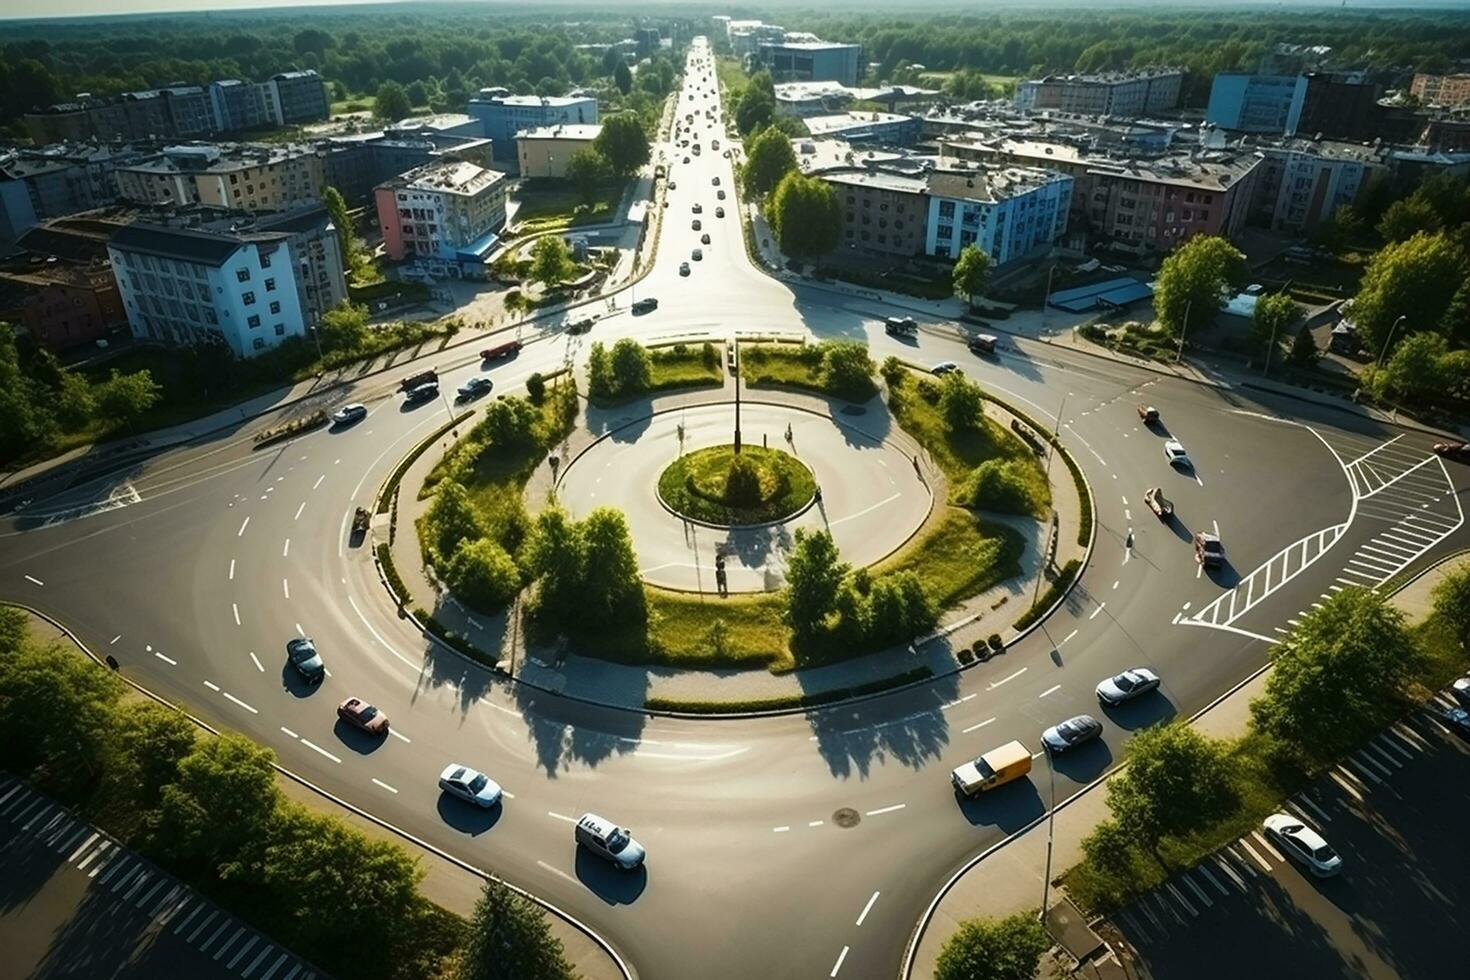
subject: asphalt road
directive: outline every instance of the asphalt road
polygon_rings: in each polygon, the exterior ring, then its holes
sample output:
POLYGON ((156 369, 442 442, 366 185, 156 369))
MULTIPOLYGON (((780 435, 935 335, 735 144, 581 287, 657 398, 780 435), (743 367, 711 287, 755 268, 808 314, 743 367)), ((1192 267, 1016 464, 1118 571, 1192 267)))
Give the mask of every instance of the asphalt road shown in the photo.
MULTIPOLYGON (((390 382, 370 380, 335 399, 368 403, 368 420, 253 451, 248 430, 164 454, 133 470, 34 504, 0 524, 0 598, 23 601, 67 623, 95 652, 117 656, 127 674, 211 721, 252 735, 303 776, 463 859, 493 870, 577 915, 606 935, 645 978, 721 977, 892 977, 917 916, 936 888, 964 860, 1046 812, 1048 779, 1041 759, 1031 777, 978 801, 958 803, 947 782, 951 767, 1013 737, 1036 748, 1043 727, 1085 710, 1104 720, 1104 739, 1057 760, 1059 800, 1102 774, 1122 756, 1130 732, 1155 720, 1195 712, 1264 662, 1275 631, 1349 575, 1349 556, 1386 534, 1405 567, 1464 543, 1465 467, 1446 469, 1428 454, 1429 438, 1311 404, 1207 387, 1021 339, 988 361, 968 354, 958 325, 926 319, 916 342, 886 337, 881 321, 893 308, 815 286, 792 287, 759 274, 747 261, 732 205, 724 219, 708 219, 715 191, 735 178, 704 124, 699 155, 676 155, 656 265, 635 293, 659 298, 656 312, 604 316, 590 338, 725 337, 745 328, 867 341, 874 355, 959 361, 972 378, 1059 429, 1089 478, 1099 515, 1092 562, 1062 610, 1000 658, 922 687, 806 715, 730 721, 670 719, 592 706, 509 686, 420 638, 388 605, 365 548, 351 546, 346 532, 353 505, 365 505, 402 454, 446 417, 442 402, 402 407, 390 382), (643 871, 621 876, 573 846, 570 820, 591 809, 630 827, 651 854, 643 871), (451 759, 484 768, 509 791, 503 809, 475 814, 438 795, 434 779, 451 759), (1160 695, 1121 710, 1100 711, 1092 692, 1097 680, 1140 663, 1160 671, 1160 695), (393 736, 371 741, 336 723, 334 705, 350 694, 371 700, 393 717, 393 736), (283 644, 300 631, 315 637, 331 674, 318 690, 303 687, 284 664, 283 644), (1194 457, 1193 471, 1171 471, 1162 454, 1162 433, 1141 427, 1133 404, 1147 400, 1194 457), (1225 568, 1200 576, 1188 541, 1193 531, 1218 527, 1229 555, 1225 568), (1161 484, 1177 507, 1177 523, 1162 526, 1141 503, 1148 486, 1161 484), (1236 611, 1191 619, 1244 582, 1251 593, 1236 611), (678 269, 704 232, 713 239, 687 278, 678 269), (1438 513, 1446 533, 1419 529, 1413 510, 1438 513), (1324 545, 1310 560, 1281 553, 1311 538, 1324 545), (686 218, 697 199, 707 212, 699 233, 686 218), (1364 464, 1356 457, 1393 442, 1364 464)), ((432 359, 446 391, 483 371, 513 393, 529 374, 583 356, 585 339, 553 330, 532 339, 516 360, 488 368, 452 351, 432 359)), ((712 105, 710 67, 689 72, 695 110, 712 105)))

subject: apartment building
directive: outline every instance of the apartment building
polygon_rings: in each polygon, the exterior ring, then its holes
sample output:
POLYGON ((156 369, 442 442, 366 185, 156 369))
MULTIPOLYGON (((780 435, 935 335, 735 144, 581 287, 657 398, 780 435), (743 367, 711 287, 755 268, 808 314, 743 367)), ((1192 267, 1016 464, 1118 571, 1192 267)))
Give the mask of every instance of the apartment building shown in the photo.
POLYGON ((860 111, 807 117, 804 121, 813 138, 837 138, 852 144, 881 144, 897 146, 911 146, 920 140, 923 122, 916 117, 893 113, 860 111))
POLYGON ((957 260, 963 248, 973 244, 988 254, 993 264, 1002 266, 1049 248, 1061 239, 1067 228, 1074 180, 1067 175, 1035 168, 1005 167, 960 171, 933 171, 927 175, 926 188, 929 203, 925 254, 957 260))
POLYGON ((1470 74, 1461 73, 1444 75, 1424 73, 1415 73, 1410 86, 1410 93, 1423 104, 1454 108, 1470 103, 1470 74))
POLYGON ((1302 75, 1264 75, 1251 73, 1227 72, 1214 76, 1205 117, 1207 122, 1234 132, 1293 135, 1298 131, 1307 88, 1306 78, 1302 75))
POLYGON ((417 259, 431 266, 441 266, 451 274, 462 274, 483 263, 506 220, 507 175, 465 162, 439 161, 419 168, 377 187, 375 194, 377 213, 387 256, 394 261, 417 259))
POLYGON ((213 81, 208 88, 211 102, 221 132, 233 132, 258 128, 275 124, 273 110, 274 98, 267 83, 254 83, 233 79, 213 81))
POLYGON ((491 141, 481 138, 442 134, 432 130, 404 131, 396 127, 391 131, 336 136, 319 143, 316 148, 322 159, 325 179, 328 185, 337 189, 351 206, 371 203, 377 186, 399 175, 437 160, 462 160, 487 168, 492 162, 491 141))
POLYGON ((1296 139, 1260 147, 1263 158, 1252 196, 1251 211, 1253 220, 1279 231, 1309 233, 1331 217, 1339 206, 1352 204, 1366 184, 1377 175, 1389 177, 1389 148, 1348 142, 1296 139))
POLYGON ((0 256, 5 255, 27 229, 48 219, 98 207, 113 201, 119 196, 114 172, 117 167, 143 160, 150 151, 127 145, 85 144, 59 144, 37 149, 18 149, 0 156, 0 256))
POLYGON ((733 54, 738 58, 755 57, 762 43, 779 43, 785 40, 786 34, 784 27, 764 23, 758 20, 729 20, 726 25, 727 37, 733 54))
POLYGON ((105 337, 109 330, 126 320, 121 299, 111 267, 103 260, 75 262, 52 255, 32 253, 0 263, 0 321, 23 331, 39 345, 53 352, 60 352, 105 337))
POLYGON ((846 168, 818 173, 823 180, 832 185, 837 193, 842 218, 838 248, 906 258, 921 254, 926 246, 928 209, 925 179, 918 175, 874 168, 846 168))
POLYGON ((560 124, 577 125, 592 125, 599 122, 596 97, 575 95, 560 97, 518 96, 503 88, 485 88, 467 104, 467 113, 481 121, 484 137, 491 141, 494 159, 514 163, 517 154, 515 138, 522 130, 533 130, 560 124))
POLYGON ((756 57, 761 66, 768 70, 775 81, 829 81, 848 86, 857 86, 862 74, 863 62, 861 44, 830 42, 818 40, 793 40, 787 35, 780 40, 759 42, 756 48, 756 57))
POLYGON ((1018 83, 1015 98, 1017 108, 1032 112, 1049 110, 1090 115, 1141 116, 1172 110, 1178 105, 1184 71, 1173 68, 1154 68, 1131 72, 1115 72, 1090 74, 1054 75, 1018 83))
POLYGON ((330 105, 324 81, 316 71, 308 69, 281 73, 272 76, 268 83, 273 99, 273 118, 278 125, 290 125, 328 119, 330 114, 330 105))
POLYGON ((522 178, 565 178, 568 161, 579 150, 591 148, 601 131, 601 125, 558 125, 521 131, 516 138, 519 173, 522 178))
POLYGON ((230 233, 139 223, 120 228, 110 239, 108 250, 130 328, 136 339, 172 345, 224 343, 240 358, 258 355, 306 332, 287 234, 279 232, 230 233))
POLYGON ((292 145, 256 144, 193 144, 168 147, 152 158, 117 170, 118 188, 122 199, 142 204, 208 205, 240 211, 283 211, 319 201, 326 185, 322 159, 312 147, 292 145))

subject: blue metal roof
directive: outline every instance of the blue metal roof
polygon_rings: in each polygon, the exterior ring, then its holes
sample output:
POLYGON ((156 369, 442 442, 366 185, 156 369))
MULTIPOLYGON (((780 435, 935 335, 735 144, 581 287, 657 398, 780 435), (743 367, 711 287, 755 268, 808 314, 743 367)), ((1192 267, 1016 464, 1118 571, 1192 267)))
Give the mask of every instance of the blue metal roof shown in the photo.
POLYGON ((1049 306, 1069 312, 1085 312, 1096 308, 1100 305, 1121 306, 1152 296, 1154 291, 1146 284, 1133 277, 1120 277, 1053 293, 1050 298, 1049 306))
POLYGON ((457 258, 462 263, 482 263, 488 255, 500 241, 498 233, 490 232, 473 242, 469 243, 457 250, 457 258))

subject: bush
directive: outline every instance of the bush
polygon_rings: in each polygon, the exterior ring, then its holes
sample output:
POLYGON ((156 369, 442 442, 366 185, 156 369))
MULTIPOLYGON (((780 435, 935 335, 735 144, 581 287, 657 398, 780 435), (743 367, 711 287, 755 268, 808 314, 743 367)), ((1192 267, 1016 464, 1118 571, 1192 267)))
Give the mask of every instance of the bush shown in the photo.
POLYGON ((945 376, 940 386, 939 406, 949 429, 955 432, 973 431, 980 427, 983 417, 983 395, 979 386, 958 372, 954 372, 945 376))
POLYGON ((972 508, 1018 514, 1032 514, 1041 506, 1027 464, 1017 460, 989 459, 977 466, 958 494, 961 503, 972 508))
POLYGON ((730 462, 726 478, 724 491, 725 503, 738 507, 746 507, 758 505, 762 499, 762 490, 760 474, 756 466, 744 455, 735 455, 730 462))
POLYGON ((1003 920, 968 920, 945 942, 935 963, 934 980, 1033 980, 1041 957, 1052 946, 1052 939, 1036 916, 1031 913, 1017 913, 1003 920))
POLYGON ((991 649, 997 653, 1003 652, 1005 648, 1004 643, 999 634, 993 633, 988 638, 988 644, 991 649))
POLYGON ((533 405, 539 406, 544 402, 546 384, 545 377, 538 371, 532 373, 526 380, 527 397, 533 405))
POLYGON ((828 390, 834 395, 854 401, 865 401, 875 393, 872 377, 876 368, 865 344, 845 341, 825 341, 818 345, 822 359, 822 378, 828 390))
POLYGON ((931 405, 939 402, 941 395, 940 386, 930 378, 919 378, 916 387, 920 398, 931 405))
POLYGON ((956 657, 961 665, 967 665, 975 661, 976 655, 973 649, 968 646, 962 646, 956 652, 956 657))
POLYGON ((884 360, 880 369, 881 376, 890 389, 896 388, 902 384, 907 374, 907 370, 904 364, 895 356, 889 356, 884 360))
POLYGON ((512 601, 522 586, 521 574, 511 556, 496 542, 487 538, 459 543, 443 572, 444 579, 454 593, 471 606, 486 612, 496 612, 512 601))
POLYGON ((717 368, 719 364, 719 354, 713 342, 705 341, 701 348, 701 359, 703 366, 707 369, 712 370, 717 368))

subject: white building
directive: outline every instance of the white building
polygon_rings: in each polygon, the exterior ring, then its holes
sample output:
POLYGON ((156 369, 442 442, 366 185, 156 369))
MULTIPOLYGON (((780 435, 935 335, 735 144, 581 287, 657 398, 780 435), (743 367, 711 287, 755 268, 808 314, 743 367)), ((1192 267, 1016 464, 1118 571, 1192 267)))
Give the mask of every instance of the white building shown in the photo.
POLYGON ((1388 178, 1389 149, 1385 147, 1327 140, 1297 139, 1260 147, 1264 156, 1252 194, 1251 207, 1254 217, 1274 230, 1308 233, 1333 216, 1338 207, 1354 203, 1362 190, 1375 174, 1388 178))
POLYGON ((377 187, 374 195, 386 253, 391 260, 417 259, 446 264, 451 274, 481 264, 495 245, 506 219, 507 175, 463 161, 445 160, 425 165, 377 187))
POLYGON ((133 336, 140 340, 179 345, 226 343, 238 357, 251 357, 304 334, 303 303, 298 291, 289 243, 291 235, 279 231, 241 235, 134 223, 117 231, 108 243, 108 251, 133 336))
POLYGON ((956 260, 964 246, 974 244, 989 255, 994 265, 1003 265, 1059 241, 1066 229, 1073 184, 1072 177, 1038 168, 1008 167, 966 171, 937 171, 929 173, 926 184, 928 206, 926 254, 956 260))

